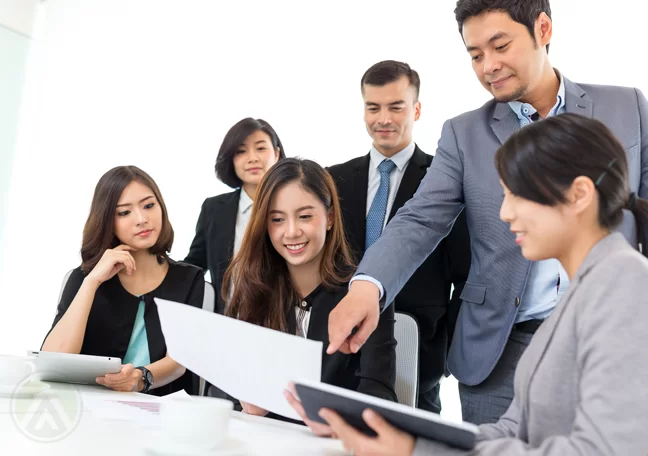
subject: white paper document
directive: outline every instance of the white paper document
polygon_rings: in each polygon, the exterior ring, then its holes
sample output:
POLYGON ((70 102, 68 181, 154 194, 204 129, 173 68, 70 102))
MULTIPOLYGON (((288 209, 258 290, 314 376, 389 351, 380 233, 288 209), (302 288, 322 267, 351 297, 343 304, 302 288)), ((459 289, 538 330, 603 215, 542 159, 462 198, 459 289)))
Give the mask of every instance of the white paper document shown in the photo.
POLYGON ((284 397, 283 392, 291 381, 306 379, 319 382, 321 377, 322 342, 314 341, 251 324, 183 304, 155 298, 169 356, 213 385, 235 398, 289 418, 300 419, 284 397))
POLYGON ((160 402, 139 401, 137 397, 132 400, 120 400, 89 397, 91 398, 84 398, 84 405, 96 419, 111 421, 124 421, 133 422, 141 426, 152 427, 159 426, 159 414, 160 402))

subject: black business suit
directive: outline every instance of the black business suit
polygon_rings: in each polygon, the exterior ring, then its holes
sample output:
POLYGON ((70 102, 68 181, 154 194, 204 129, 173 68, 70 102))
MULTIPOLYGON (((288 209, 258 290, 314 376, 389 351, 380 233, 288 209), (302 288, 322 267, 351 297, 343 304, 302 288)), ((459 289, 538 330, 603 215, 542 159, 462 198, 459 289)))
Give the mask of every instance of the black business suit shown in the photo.
MULTIPOLYGON (((395 392, 396 344, 394 337, 394 306, 390 306, 381 314, 378 326, 358 353, 346 355, 339 351, 331 355, 326 354, 326 350, 329 344, 328 324, 329 314, 348 292, 348 285, 340 286, 330 290, 321 285, 304 299, 310 307, 310 320, 306 337, 310 340, 323 342, 322 351, 321 382, 344 388, 387 400, 397 402, 397 397, 395 392)), ((266 417, 292 422, 292 420, 270 413, 266 417)), ((291 310, 290 318, 294 315, 294 309, 291 310)), ((280 355, 289 357, 290 353, 280 355)))
MULTIPOLYGON (((418 408, 439 412, 440 408, 438 382, 444 374, 447 350, 461 302, 459 298, 468 274, 470 263, 470 244, 465 215, 462 211, 449 235, 412 276, 395 300, 396 311, 410 314, 416 318, 420 331, 420 372, 418 408), (455 286, 450 300, 451 285, 455 286)), ((361 259, 365 250, 367 198, 370 160, 370 154, 328 168, 338 189, 346 235, 357 262, 361 259)), ((432 161, 433 157, 423 152, 416 146, 414 152, 405 169, 390 212, 388 220, 413 196, 432 161)))
MULTIPOLYGON (((122 285, 117 274, 97 288, 89 314, 80 354, 119 358, 123 360, 127 352, 141 298, 129 293, 122 285)), ((151 364, 166 357, 167 350, 154 297, 187 304, 198 308, 202 308, 204 293, 204 279, 202 271, 194 266, 170 260, 167 273, 161 284, 154 290, 144 295, 144 320, 151 364)), ((73 270, 64 288, 50 332, 64 315, 78 292, 86 276, 79 266, 73 270)), ((151 390, 150 394, 163 395, 184 389, 189 394, 197 394, 197 379, 188 369, 183 376, 167 385, 151 390)))
POLYGON ((347 355, 339 351, 331 355, 326 354, 326 350, 329 344, 328 330, 329 314, 348 292, 348 286, 340 287, 333 290, 327 290, 321 285, 305 299, 311 306, 311 312, 307 338, 311 340, 323 342, 322 351, 322 360, 321 381, 325 383, 356 391, 396 402, 397 398, 395 392, 395 375, 396 357, 395 352, 396 342, 394 338, 394 310, 387 312, 387 308, 381 315, 378 326, 363 346, 359 353, 347 355))
POLYGON ((200 267, 205 271, 209 271, 216 296, 215 311, 223 315, 225 304, 221 295, 221 289, 224 275, 231 262, 233 255, 236 225, 241 188, 232 192, 208 198, 203 203, 196 227, 195 236, 184 262, 200 267))
MULTIPOLYGON (((197 266, 204 271, 209 271, 211 276, 211 282, 215 292, 215 300, 214 311, 220 314, 224 314, 225 302, 222 297, 222 285, 225 272, 230 265, 233 256, 237 219, 242 188, 235 191, 208 198, 203 202, 197 223, 194 238, 184 262, 197 266)), ((205 391, 209 396, 231 399, 227 394, 206 382, 205 391)))

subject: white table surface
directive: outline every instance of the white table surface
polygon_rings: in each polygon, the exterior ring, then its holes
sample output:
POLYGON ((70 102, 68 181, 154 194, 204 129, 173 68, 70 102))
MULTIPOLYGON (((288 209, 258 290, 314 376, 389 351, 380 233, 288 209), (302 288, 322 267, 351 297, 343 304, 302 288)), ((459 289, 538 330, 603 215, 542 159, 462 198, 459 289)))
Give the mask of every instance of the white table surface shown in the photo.
MULTIPOLYGON (((156 424, 133 421, 108 419, 93 411, 99 401, 117 401, 158 402, 161 398, 137 393, 119 393, 100 386, 87 386, 50 383, 50 389, 31 398, 18 399, 0 395, 0 455, 16 455, 35 454, 51 456, 75 455, 94 456, 110 455, 115 456, 155 455, 161 453, 150 450, 151 444, 158 441, 159 431, 156 424), (48 422, 52 414, 37 411, 43 402, 65 408, 75 424, 60 426, 67 429, 63 438, 53 442, 43 442, 18 423, 28 421, 36 428, 53 427, 48 422), (57 399, 66 398, 61 406, 61 400, 43 401, 46 393, 57 399)), ((247 415, 232 411, 226 448, 234 448, 233 452, 212 451, 200 454, 217 456, 221 454, 234 455, 283 455, 342 456, 347 454, 339 440, 315 437, 307 427, 247 415)))

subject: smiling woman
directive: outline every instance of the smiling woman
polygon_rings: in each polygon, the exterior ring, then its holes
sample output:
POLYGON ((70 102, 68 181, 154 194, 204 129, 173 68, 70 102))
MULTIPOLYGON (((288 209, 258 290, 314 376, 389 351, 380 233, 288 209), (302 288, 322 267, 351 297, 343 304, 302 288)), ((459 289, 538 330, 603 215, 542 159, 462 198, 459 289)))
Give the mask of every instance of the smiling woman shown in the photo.
POLYGON ((169 258, 174 235, 160 191, 151 177, 135 166, 121 166, 108 171, 100 180, 96 187, 89 216, 84 231, 81 251, 82 265, 73 271, 64 289, 53 325, 42 346, 42 350, 78 354, 119 357, 123 365, 120 373, 98 378, 96 382, 114 390, 166 394, 183 388, 192 394, 195 385, 191 374, 167 355, 154 297, 185 303, 197 307, 202 307, 204 291, 202 271, 197 267, 175 262, 169 258))
POLYGON ((262 119, 245 118, 235 124, 227 133, 220 147, 215 166, 216 175, 221 181, 235 190, 233 192, 208 198, 204 202, 199 216, 190 250, 184 261, 197 266, 210 273, 212 283, 217 293, 214 309, 219 313, 224 313, 224 303, 220 296, 223 275, 233 257, 240 249, 244 233, 249 220, 258 185, 266 171, 279 160, 285 158, 284 148, 277 134, 270 124, 262 119))
MULTIPOLYGON (((223 298, 227 300, 227 315, 262 326, 322 342, 324 351, 328 345, 328 315, 346 293, 348 282, 355 268, 352 262, 345 237, 336 187, 329 173, 314 161, 289 158, 281 161, 271 168, 260 183, 249 224, 246 231, 241 250, 225 274, 223 298), (232 290, 231 300, 225 290, 232 290)), ((346 356, 340 352, 330 356, 323 352, 321 373, 323 382, 395 401, 396 397, 394 390, 395 370, 394 306, 382 313, 377 329, 358 353, 346 356)), ((329 434, 330 430, 306 419, 300 403, 290 392, 286 397, 305 422, 319 435, 329 434)), ((244 412, 266 416, 268 412, 250 404, 242 404, 244 412)))

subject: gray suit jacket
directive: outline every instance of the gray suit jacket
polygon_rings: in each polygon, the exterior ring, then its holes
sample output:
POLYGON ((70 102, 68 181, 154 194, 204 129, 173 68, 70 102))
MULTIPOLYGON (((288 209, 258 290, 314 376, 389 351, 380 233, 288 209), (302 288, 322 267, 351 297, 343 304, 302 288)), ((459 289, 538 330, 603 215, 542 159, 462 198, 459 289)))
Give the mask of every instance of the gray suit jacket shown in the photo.
MULTIPOLYGON (((491 100, 477 110, 463 114, 445 122, 435 158, 415 195, 403 206, 389 223, 379 239, 365 254, 357 272, 377 279, 384 286, 383 302, 390 303, 417 268, 449 232, 461 210, 465 207, 470 235, 472 256, 469 275, 461 295, 462 303, 448 357, 448 369, 461 383, 474 386, 487 378, 501 355, 516 317, 531 265, 521 254, 508 227, 499 217, 503 194, 494 162, 495 151, 519 128, 519 119, 507 104, 491 100)), ((648 199, 648 102, 640 91, 632 88, 575 84, 564 78, 566 94, 566 111, 596 118, 604 122, 615 133, 626 149, 629 162, 631 189, 648 199)))
POLYGON ((497 423, 480 426, 480 441, 472 452, 467 452, 424 440, 417 441, 414 455, 534 456, 645 456, 648 452, 648 338, 648 260, 630 246, 620 233, 605 237, 590 251, 552 315, 540 327, 519 362, 515 375, 515 396, 510 408, 497 423))

